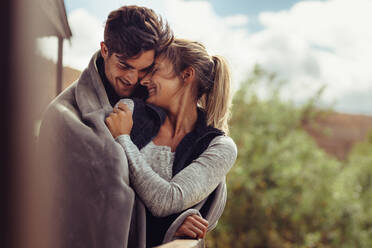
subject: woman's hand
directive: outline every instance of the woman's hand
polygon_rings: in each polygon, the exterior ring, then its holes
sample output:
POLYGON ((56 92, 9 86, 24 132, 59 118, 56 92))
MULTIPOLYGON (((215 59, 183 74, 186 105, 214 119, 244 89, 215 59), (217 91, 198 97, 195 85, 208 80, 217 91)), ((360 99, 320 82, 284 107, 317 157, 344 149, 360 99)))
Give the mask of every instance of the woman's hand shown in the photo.
POLYGON ((117 108, 114 108, 112 113, 105 119, 105 122, 113 137, 115 138, 121 135, 126 134, 130 134, 133 124, 132 113, 126 104, 120 102, 117 108))
POLYGON ((192 214, 194 215, 189 215, 184 221, 182 225, 180 226, 175 235, 176 236, 178 237, 185 236, 193 238, 205 238, 208 226, 208 221, 199 216, 200 215, 192 214))

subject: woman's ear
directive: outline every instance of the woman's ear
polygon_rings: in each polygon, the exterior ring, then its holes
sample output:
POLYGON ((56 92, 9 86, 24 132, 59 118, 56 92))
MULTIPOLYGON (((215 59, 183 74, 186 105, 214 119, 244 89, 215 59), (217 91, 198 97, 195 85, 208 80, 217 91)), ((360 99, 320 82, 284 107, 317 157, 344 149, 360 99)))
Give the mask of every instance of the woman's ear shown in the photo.
POLYGON ((187 67, 181 74, 181 78, 182 77, 184 83, 189 83, 193 81, 195 77, 195 69, 192 67, 191 66, 187 67))

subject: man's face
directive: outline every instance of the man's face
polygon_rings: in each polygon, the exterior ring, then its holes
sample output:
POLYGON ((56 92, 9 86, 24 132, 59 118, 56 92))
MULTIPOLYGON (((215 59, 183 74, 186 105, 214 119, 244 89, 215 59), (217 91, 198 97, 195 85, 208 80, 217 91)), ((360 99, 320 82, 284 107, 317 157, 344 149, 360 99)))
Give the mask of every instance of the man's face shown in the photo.
POLYGON ((102 42, 101 45, 101 53, 104 59, 105 69, 105 75, 117 94, 122 97, 129 97, 132 93, 137 85, 137 84, 146 74, 151 68, 154 62, 155 52, 154 50, 143 51, 140 55, 130 59, 122 60, 119 59, 118 54, 114 53, 109 56, 107 46, 102 42))

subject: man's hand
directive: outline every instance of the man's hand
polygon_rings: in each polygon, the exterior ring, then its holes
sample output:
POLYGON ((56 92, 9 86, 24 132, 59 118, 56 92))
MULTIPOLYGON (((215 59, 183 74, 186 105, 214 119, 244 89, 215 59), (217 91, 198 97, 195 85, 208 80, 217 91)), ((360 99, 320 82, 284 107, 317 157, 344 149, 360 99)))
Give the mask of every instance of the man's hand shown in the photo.
POLYGON ((117 108, 114 108, 112 113, 105 119, 105 122, 113 137, 115 138, 123 134, 130 134, 133 124, 132 116, 132 112, 131 112, 126 104, 120 102, 117 108))
POLYGON ((192 214, 194 215, 189 215, 184 221, 182 225, 180 226, 175 235, 177 237, 185 236, 193 238, 205 238, 208 226, 208 221, 199 216, 200 215, 192 214))

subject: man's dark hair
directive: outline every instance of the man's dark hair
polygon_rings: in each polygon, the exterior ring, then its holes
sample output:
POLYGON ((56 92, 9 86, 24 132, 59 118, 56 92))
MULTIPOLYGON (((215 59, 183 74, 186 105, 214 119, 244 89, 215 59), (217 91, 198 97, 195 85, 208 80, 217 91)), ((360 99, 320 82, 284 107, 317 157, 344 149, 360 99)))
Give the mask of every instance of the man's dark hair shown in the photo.
POLYGON ((104 41, 107 47, 110 56, 114 53, 118 54, 120 59, 126 59, 134 57, 138 55, 142 52, 154 49, 156 54, 160 53, 162 49, 169 45, 173 39, 173 34, 168 24, 163 22, 163 20, 151 9, 145 7, 133 6, 124 6, 116 10, 115 10, 110 13, 106 22, 104 33, 104 41))

